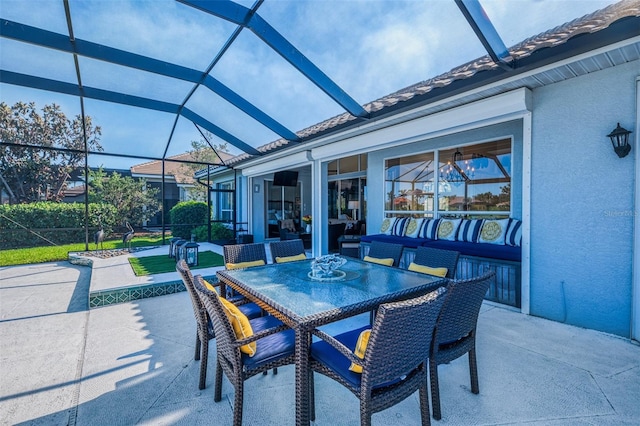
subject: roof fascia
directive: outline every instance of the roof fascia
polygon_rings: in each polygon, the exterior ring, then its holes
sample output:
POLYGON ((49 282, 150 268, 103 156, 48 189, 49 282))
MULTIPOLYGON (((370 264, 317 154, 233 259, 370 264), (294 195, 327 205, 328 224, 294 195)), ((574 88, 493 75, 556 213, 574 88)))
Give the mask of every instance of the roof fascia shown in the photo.
POLYGON ((524 88, 514 90, 487 98, 429 115, 418 117, 407 115, 401 120, 387 120, 379 126, 364 124, 360 132, 346 133, 307 146, 305 151, 294 153, 289 152, 270 161, 250 161, 238 167, 245 176, 261 174, 274 168, 280 168, 291 165, 294 160, 299 165, 314 160, 328 160, 336 157, 336 148, 333 144, 338 142, 348 149, 343 152, 343 156, 380 149, 413 142, 516 119, 532 109, 531 90, 524 88))
POLYGON ((209 1, 205 0, 176 0, 179 2, 249 29, 258 37, 295 68, 353 116, 361 118, 366 118, 370 115, 360 104, 351 97, 277 31, 258 14, 243 6, 228 0, 209 1))

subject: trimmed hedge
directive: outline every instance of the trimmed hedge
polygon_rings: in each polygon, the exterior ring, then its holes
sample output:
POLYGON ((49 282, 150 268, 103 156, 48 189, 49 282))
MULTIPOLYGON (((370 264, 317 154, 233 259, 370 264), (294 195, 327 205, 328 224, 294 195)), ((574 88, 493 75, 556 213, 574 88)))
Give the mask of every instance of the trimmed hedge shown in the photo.
POLYGON ((199 226, 206 225, 209 217, 209 212, 207 204, 203 202, 193 201, 186 201, 176 204, 170 211, 171 231, 173 236, 183 238, 188 240, 199 226))
MULTIPOLYGON (((84 203, 35 202, 37 203, 10 205, 0 205, 0 249, 8 249, 34 247, 50 244, 47 239, 57 245, 63 244, 85 242, 85 207, 84 203)), ((117 210, 111 205, 100 203, 89 203, 89 231, 93 240, 93 233, 97 231, 101 220, 106 236, 110 233, 113 227, 117 222, 117 210)))

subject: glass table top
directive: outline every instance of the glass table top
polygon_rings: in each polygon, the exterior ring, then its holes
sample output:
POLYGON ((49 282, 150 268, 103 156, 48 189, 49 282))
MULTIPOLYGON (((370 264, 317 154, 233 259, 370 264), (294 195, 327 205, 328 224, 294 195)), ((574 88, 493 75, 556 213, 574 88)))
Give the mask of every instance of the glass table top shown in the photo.
POLYGON ((442 278, 417 273, 397 268, 382 266, 354 259, 348 259, 347 263, 340 268, 335 279, 327 280, 318 280, 310 277, 312 260, 269 265, 239 270, 220 271, 222 274, 260 294, 264 301, 270 301, 295 314, 301 318, 336 309, 344 308, 384 297, 389 294, 406 291, 416 287, 427 287, 432 283, 434 288, 443 282, 442 278))

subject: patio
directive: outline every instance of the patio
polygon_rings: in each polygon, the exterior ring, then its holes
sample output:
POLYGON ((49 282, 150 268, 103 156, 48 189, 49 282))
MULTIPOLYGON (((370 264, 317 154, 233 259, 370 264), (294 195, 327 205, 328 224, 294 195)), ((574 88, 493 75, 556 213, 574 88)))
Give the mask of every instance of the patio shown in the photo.
MULTIPOLYGON (((140 283, 116 281, 128 279, 119 266, 94 263, 93 268, 61 262, 1 268, 0 338, 3 343, 1 363, 0 418, 4 424, 231 424, 230 385, 225 382, 223 402, 213 403, 214 357, 212 353, 206 390, 197 390, 199 364, 193 361, 195 324, 188 294, 184 292, 88 309, 89 288, 108 281, 114 286, 140 283)), ((494 304, 484 303, 478 327, 480 395, 470 393, 466 356, 439 368, 443 418, 434 424, 559 424, 639 424, 640 409, 640 346, 618 337, 521 314, 494 304)), ((259 376, 248 381, 245 387, 245 425, 281 425, 294 423, 294 368, 290 366, 279 370, 278 375, 259 376)), ((317 425, 358 424, 358 402, 344 388, 319 375, 316 380, 317 425)), ((414 395, 400 404, 373 416, 373 424, 419 424, 418 397, 414 395)), ((164 274, 154 282, 177 279, 177 275, 164 274)), ((348 321, 361 323, 369 317, 357 317, 348 321)), ((196 270, 207 276, 212 271, 196 270)), ((144 255, 159 254, 154 249, 144 255)))

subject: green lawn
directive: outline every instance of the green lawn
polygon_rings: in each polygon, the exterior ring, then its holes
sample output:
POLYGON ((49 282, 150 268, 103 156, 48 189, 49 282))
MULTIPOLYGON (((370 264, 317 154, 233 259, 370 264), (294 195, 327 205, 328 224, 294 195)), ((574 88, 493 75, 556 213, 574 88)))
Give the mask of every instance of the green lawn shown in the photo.
MULTIPOLYGON (((170 258, 166 255, 156 255, 158 256, 135 257, 131 257, 128 259, 133 269, 136 276, 151 275, 169 272, 174 272, 176 269, 176 263, 174 259, 170 258)), ((190 269, 196 269, 217 266, 222 266, 224 263, 222 255, 209 251, 199 252, 199 259, 198 266, 191 266, 190 269)))
MULTIPOLYGON (((28 264, 68 260, 68 253, 85 251, 85 243, 63 245, 5 250, 0 250, 0 266, 6 266, 28 264)), ((155 246, 162 244, 162 235, 135 236, 132 242, 132 247, 155 246)), ((122 243, 121 239, 115 239, 113 240, 104 241, 104 250, 110 249, 125 248, 122 243)), ((95 250, 95 245, 92 241, 89 245, 89 250, 95 250)))

